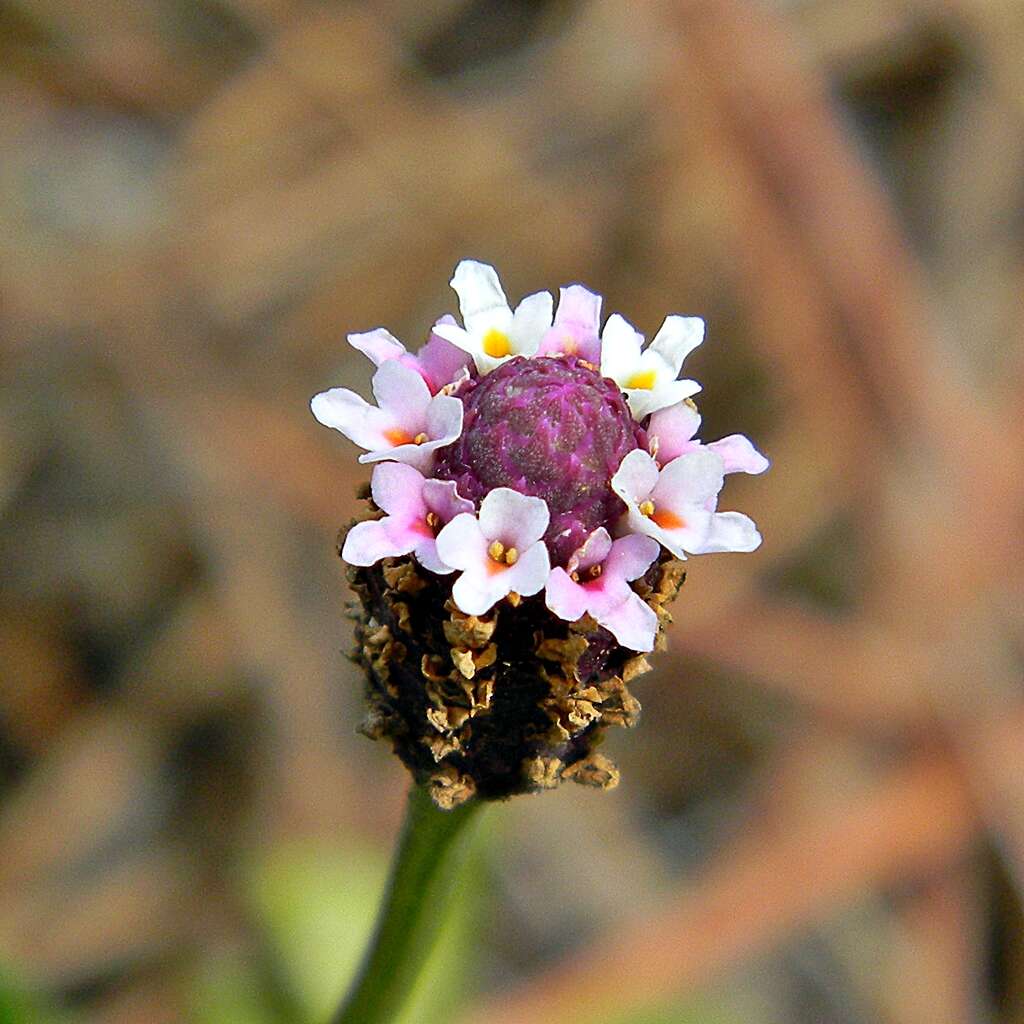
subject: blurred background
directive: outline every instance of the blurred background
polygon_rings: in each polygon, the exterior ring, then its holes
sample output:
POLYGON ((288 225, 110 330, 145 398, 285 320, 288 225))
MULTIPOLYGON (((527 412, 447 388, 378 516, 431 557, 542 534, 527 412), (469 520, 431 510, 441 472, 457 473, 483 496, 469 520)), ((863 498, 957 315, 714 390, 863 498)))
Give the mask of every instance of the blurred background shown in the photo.
POLYGON ((644 721, 609 744, 624 781, 607 795, 574 787, 490 809, 473 870, 408 1023, 959 1024, 1024 1021, 1024 651, 1022 273, 1024 269, 1024 4, 1010 0, 684 0, 636 3, 508 0, 133 0, 0 0, 0 1021, 291 1024, 324 1019, 353 969, 371 921, 408 781, 395 759, 353 731, 361 716, 335 532, 355 511, 356 451, 309 416, 308 396, 329 385, 368 386, 368 366, 343 336, 384 323, 413 347, 452 302, 450 270, 465 255, 496 264, 511 297, 580 279, 649 333, 669 311, 705 315, 709 340, 688 366, 704 384, 705 437, 745 431, 775 462, 766 477, 729 479, 724 505, 753 514, 766 538, 756 555, 697 558, 676 607, 669 651, 639 685, 644 721))

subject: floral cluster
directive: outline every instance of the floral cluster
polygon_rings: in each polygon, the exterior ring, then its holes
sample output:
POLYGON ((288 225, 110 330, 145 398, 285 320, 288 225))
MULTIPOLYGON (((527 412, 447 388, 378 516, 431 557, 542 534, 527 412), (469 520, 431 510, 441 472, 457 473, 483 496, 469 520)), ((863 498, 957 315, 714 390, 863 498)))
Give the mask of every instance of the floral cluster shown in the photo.
POLYGON ((670 314, 650 342, 617 312, 601 324, 601 298, 577 283, 561 289, 557 309, 550 292, 532 293, 511 309, 493 267, 468 259, 457 266, 451 284, 458 296, 462 323, 447 315, 436 322, 426 344, 414 354, 384 328, 349 336, 349 342, 375 364, 372 405, 348 389, 334 388, 313 397, 313 415, 365 450, 359 461, 374 464, 370 494, 383 516, 356 524, 347 534, 341 556, 352 566, 372 566, 384 559, 411 555, 431 575, 456 575, 450 593, 453 604, 466 616, 483 616, 502 601, 542 594, 546 609, 568 624, 589 616, 623 647, 639 653, 654 649, 659 619, 632 584, 646 575, 664 550, 677 559, 706 552, 752 552, 762 540, 750 517, 716 508, 726 474, 762 473, 769 464, 745 436, 734 435, 707 444, 696 438, 702 421, 693 400, 701 385, 679 376, 685 359, 704 340, 703 320, 670 314))

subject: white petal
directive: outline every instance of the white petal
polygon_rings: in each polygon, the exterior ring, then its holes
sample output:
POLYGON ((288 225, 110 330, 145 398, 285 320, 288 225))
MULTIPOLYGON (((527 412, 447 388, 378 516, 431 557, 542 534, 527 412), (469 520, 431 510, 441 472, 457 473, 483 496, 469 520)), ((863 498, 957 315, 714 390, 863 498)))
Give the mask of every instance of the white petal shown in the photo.
POLYGON ((499 540, 507 547, 515 547, 521 554, 543 536, 549 524, 550 518, 546 502, 541 498, 524 495, 510 488, 503 487, 491 490, 482 501, 479 514, 480 528, 489 541, 499 540))
POLYGON ((481 615, 485 613, 510 592, 511 588, 508 583, 509 570, 492 575, 482 568, 463 572, 455 582, 452 593, 453 600, 461 611, 469 615, 481 615))
POLYGON ((366 332, 349 334, 347 338, 352 347, 364 354, 377 366, 388 360, 396 359, 407 352, 404 345, 388 331, 382 327, 366 332))
MULTIPOLYGON (((457 265, 450 284, 457 294, 465 327, 471 334, 481 333, 494 323, 496 313, 510 316, 509 306, 496 272, 492 266, 473 260, 463 260, 457 265)), ((438 331, 441 335, 456 344, 455 340, 438 331)))
POLYGON ((666 465, 662 470, 657 483, 650 494, 656 506, 663 504, 674 511, 688 505, 700 505, 717 496, 724 483, 724 465, 720 456, 704 446, 694 451, 684 454, 666 465))
POLYGON ((634 534, 616 540, 612 546, 604 565, 604 575, 625 581, 632 581, 644 575, 658 556, 659 552, 658 544, 651 538, 634 534))
POLYGON ((706 539, 699 551, 695 548, 691 549, 694 554, 717 552, 751 552, 760 546, 762 538, 753 521, 744 514, 737 512, 714 513, 711 519, 710 529, 706 539))
POLYGON ((508 589, 524 596, 530 596, 539 592, 546 586, 550 573, 550 559, 546 546, 542 541, 538 541, 521 553, 516 563, 506 571, 508 589))
POLYGON ((635 389, 623 387, 633 416, 638 421, 650 414, 678 403, 697 394, 702 388, 698 382, 686 379, 682 380, 666 379, 663 375, 651 389, 635 389))
POLYGON ((452 573, 454 569, 441 560, 437 553, 436 539, 425 539, 414 548, 413 552, 416 558, 424 568, 438 575, 446 575, 452 573))
POLYGON ((390 424, 389 418, 352 391, 342 388, 334 388, 314 396, 311 402, 311 411, 321 424, 337 430, 361 447, 371 449, 383 447, 388 443, 384 435, 390 424))
POLYGON ((658 353, 671 367, 673 377, 677 376, 686 357, 704 341, 705 324, 701 318, 672 315, 665 318, 662 326, 650 344, 648 351, 658 353))
POLYGON ((479 568, 488 557, 487 550, 488 543, 475 516, 469 513, 459 514, 440 531, 437 537, 437 552, 442 561, 456 569, 479 568))
POLYGON ((610 316, 601 335, 601 374, 621 384, 639 367, 641 352, 642 336, 621 314, 615 313, 610 316))
POLYGON ((516 353, 522 355, 533 355, 537 350, 544 335, 552 325, 553 309, 553 298, 549 292, 543 291, 525 297, 518 305, 513 316, 510 335, 516 353))
POLYGON ((647 497, 658 482, 659 474, 657 463, 649 454, 641 449, 636 449, 626 454, 611 481, 612 490, 628 505, 641 503, 647 497))
POLYGON ((439 443, 434 447, 441 447, 451 443, 459 437, 462 431, 464 408, 460 400, 452 396, 438 395, 431 400, 426 411, 425 431, 429 439, 439 443))

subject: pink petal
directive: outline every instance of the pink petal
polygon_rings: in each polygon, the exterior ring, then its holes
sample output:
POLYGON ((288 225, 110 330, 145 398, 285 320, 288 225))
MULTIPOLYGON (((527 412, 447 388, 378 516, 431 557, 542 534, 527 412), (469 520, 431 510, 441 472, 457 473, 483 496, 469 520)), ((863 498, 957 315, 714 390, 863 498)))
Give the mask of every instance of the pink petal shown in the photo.
POLYGON ((351 565, 369 566, 386 557, 408 554, 413 549, 418 539, 413 533, 408 533, 403 537, 400 531, 397 536, 387 529, 387 519, 363 522, 355 525, 347 534, 342 551, 342 558, 351 565))
POLYGON ((568 622, 576 622, 587 610, 588 595, 582 586, 572 580, 569 574, 559 566, 551 571, 547 584, 545 600, 548 609, 560 618, 568 622))
POLYGON ((399 358, 407 352, 404 345, 388 331, 382 327, 366 332, 348 334, 348 340, 352 347, 364 354, 378 367, 386 361, 399 358))
POLYGON ((374 502, 389 515, 397 517, 405 521, 424 520, 427 509, 422 493, 425 481, 423 475, 416 469, 409 465, 395 462, 386 462, 375 466, 371 479, 371 492, 374 502))
POLYGON ((515 547, 521 555, 543 536, 549 524, 549 512, 545 501, 541 498, 524 495, 510 488, 502 487, 488 493, 481 504, 479 515, 480 528, 488 540, 499 540, 507 547, 515 547))
POLYGON ((560 296, 552 327, 545 335, 538 350, 539 355, 564 353, 577 356, 596 364, 600 363, 601 344, 600 339, 600 314, 602 298, 581 285, 575 284, 560 289, 560 296))
POLYGON ((653 650, 658 625, 656 613, 636 594, 631 590, 624 600, 613 608, 595 617, 599 624, 610 631, 619 643, 628 649, 640 652, 647 652, 653 650))
POLYGON ((459 495, 455 481, 428 479, 423 484, 423 498, 429 510, 433 512, 446 524, 460 514, 474 512, 475 508, 471 501, 459 495))
POLYGON ((604 561, 612 547, 611 537, 605 527, 598 527, 589 535, 584 542, 570 557, 567 564, 567 571, 571 573, 578 570, 584 570, 604 561))
MULTIPOLYGON (((463 370, 469 371, 473 364, 472 358, 465 352, 433 331, 430 338, 417 354, 420 371, 424 376, 430 390, 435 394, 444 386, 455 381, 463 370)), ((455 319, 447 315, 437 322, 444 325, 455 325, 455 319)))
POLYGON ((657 437, 656 459, 662 465, 699 446, 699 442, 693 441, 701 422, 700 413, 690 404, 683 402, 660 410, 652 415, 647 431, 648 436, 652 444, 657 437))
POLYGON ((659 555, 659 544, 650 537, 635 534, 617 539, 611 546, 610 552, 604 563, 602 577, 607 577, 628 582, 639 578, 644 575, 659 555))
POLYGON ((735 434, 707 444, 708 448, 718 454, 723 460, 725 473, 740 472, 752 474, 760 474, 769 468, 769 462, 744 435, 735 434))

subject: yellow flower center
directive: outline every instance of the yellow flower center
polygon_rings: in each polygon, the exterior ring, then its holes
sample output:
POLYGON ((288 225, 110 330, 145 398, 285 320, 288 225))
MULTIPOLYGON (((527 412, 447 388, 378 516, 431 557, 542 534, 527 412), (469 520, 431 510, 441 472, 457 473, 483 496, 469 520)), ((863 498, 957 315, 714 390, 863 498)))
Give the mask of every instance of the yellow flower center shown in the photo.
POLYGON ((515 547, 505 547, 500 540, 493 540, 488 548, 487 552, 491 563, 488 567, 491 573, 503 570, 513 565, 518 561, 519 553, 515 547))
POLYGON ((639 371, 627 379, 625 386, 628 389, 636 389, 651 390, 655 386, 656 380, 656 372, 652 370, 639 371))
POLYGON ((638 509, 645 517, 649 518, 661 528, 669 530, 679 529, 686 527, 686 521, 672 510, 663 508, 657 510, 653 501, 649 499, 639 505, 638 509))
POLYGON ((512 350, 511 343, 508 335, 496 328, 491 328, 485 334, 482 341, 482 347, 485 354, 492 358, 502 358, 511 354, 512 350))

